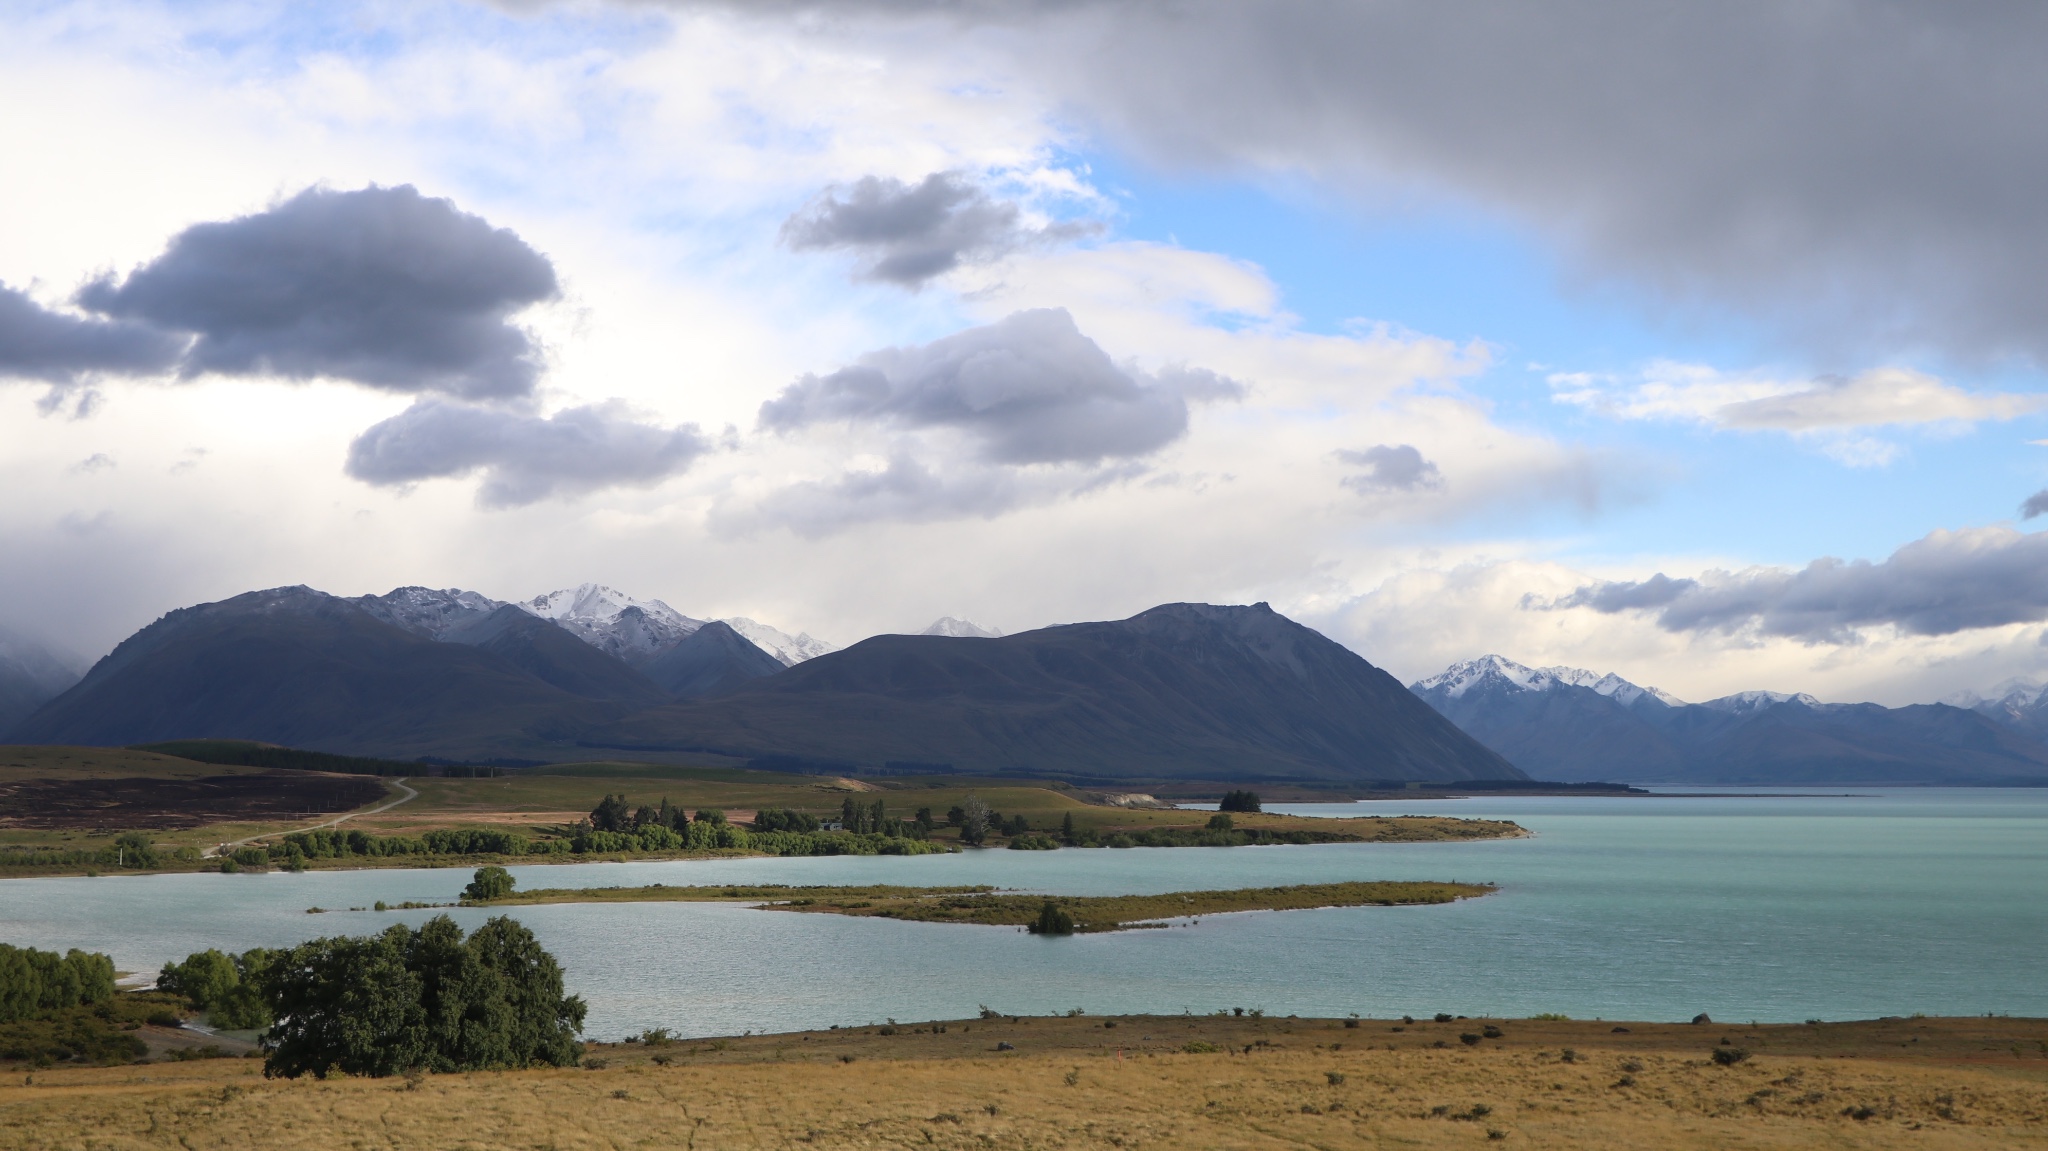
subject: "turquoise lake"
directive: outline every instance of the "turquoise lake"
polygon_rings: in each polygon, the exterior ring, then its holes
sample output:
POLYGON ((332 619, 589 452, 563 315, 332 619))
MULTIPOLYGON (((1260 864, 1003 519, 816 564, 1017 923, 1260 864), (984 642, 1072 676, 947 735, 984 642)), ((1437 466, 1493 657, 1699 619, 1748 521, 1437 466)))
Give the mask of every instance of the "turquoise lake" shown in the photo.
MULTIPOLYGON (((1438 814, 1513 819, 1536 833, 1531 839, 1457 844, 975 852, 937 857, 753 859, 513 868, 521 887, 725 883, 982 883, 1051 893, 1110 894, 1367 879, 1496 881, 1499 894, 1446 907, 1336 909, 1207 917, 1195 925, 1049 940, 1006 929, 785 914, 720 904, 562 905, 511 909, 563 963, 569 987, 590 1003, 589 1035, 609 1039, 659 1025, 692 1036, 969 1016, 983 1004, 1010 1013, 1207 1012, 1239 1006, 1281 1015, 1565 1014, 1578 1018, 1796 1021, 1914 1014, 2048 1014, 2048 790, 1905 789, 1822 796, 1474 799, 1390 804, 1275 807, 1304 814, 1438 814)), ((305 908, 456 898, 468 872, 446 869, 0 880, 0 942, 109 952, 123 969, 148 970, 207 946, 236 950, 423 920, 434 912, 305 914, 305 908)), ((452 910, 470 927, 490 913, 452 910)))

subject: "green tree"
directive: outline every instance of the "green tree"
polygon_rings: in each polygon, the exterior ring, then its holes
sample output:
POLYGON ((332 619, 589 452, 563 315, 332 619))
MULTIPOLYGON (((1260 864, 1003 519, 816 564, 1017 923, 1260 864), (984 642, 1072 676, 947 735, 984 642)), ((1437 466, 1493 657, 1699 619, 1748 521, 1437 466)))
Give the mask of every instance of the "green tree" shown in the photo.
POLYGON ((1064 816, 1061 829, 1061 839, 1070 844, 1076 841, 1076 829, 1073 814, 1070 810, 1064 816))
POLYGON ((64 1008, 109 1002, 114 996, 114 972, 112 961, 103 954, 72 949, 62 954, 0 944, 0 1023, 36 1018, 64 1008))
POLYGON ((505 898, 513 892, 515 880, 506 869, 500 866, 492 865, 479 868, 474 872, 472 881, 466 886, 462 896, 465 901, 484 902, 505 898))
POLYGON ((1230 814, 1220 811, 1210 817, 1206 825, 1208 830, 1221 831, 1229 831, 1234 829, 1234 820, 1230 814))
POLYGON ((589 818, 593 831, 621 832, 628 830, 631 820, 630 812, 624 796, 607 794, 592 811, 589 818))
POLYGON ((989 832, 992 813, 988 807, 977 795, 970 793, 965 799, 961 808, 961 816, 958 822, 961 829, 961 841, 970 844, 979 844, 985 841, 989 832))
POLYGON ((276 1022, 269 1032, 268 1076, 325 1075, 333 1071, 379 1076, 415 1069, 454 1071, 575 1062, 586 1008, 579 997, 564 995, 560 967, 525 927, 507 917, 493 917, 467 939, 447 916, 436 917, 416 931, 400 924, 375 937, 318 939, 277 955, 262 978, 276 1022))
POLYGON ((1043 905, 1038 917, 1029 927, 1030 933, 1048 935, 1072 935, 1076 927, 1070 914, 1051 900, 1046 900, 1043 905))
POLYGON ((1262 811, 1261 799, 1256 793, 1249 790, 1235 790, 1226 791, 1219 805, 1220 811, 1244 813, 1258 813, 1262 811))
POLYGON ((122 834, 116 838, 115 843, 118 864, 124 868, 153 869, 160 865, 161 858, 148 837, 140 832, 131 831, 122 834))

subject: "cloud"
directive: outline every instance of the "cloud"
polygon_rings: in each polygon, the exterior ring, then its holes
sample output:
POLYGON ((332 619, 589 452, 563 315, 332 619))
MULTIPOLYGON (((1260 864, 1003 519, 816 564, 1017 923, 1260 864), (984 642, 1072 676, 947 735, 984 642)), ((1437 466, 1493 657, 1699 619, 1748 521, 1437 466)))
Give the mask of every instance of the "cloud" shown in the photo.
POLYGON ((1063 308, 1020 311, 992 324, 966 330, 922 346, 884 349, 862 357, 857 364, 821 377, 809 374, 760 407, 761 426, 782 433, 830 421, 905 429, 952 428, 966 432, 985 461, 1012 464, 1095 462, 1146 455, 1181 437, 1188 427, 1188 402, 1232 398, 1243 394, 1239 384, 1201 369, 1169 368, 1153 374, 1116 365, 1099 346, 1082 334, 1063 308))
POLYGON ((172 238, 164 254, 120 280, 102 278, 79 292, 80 305, 105 315, 198 336, 179 366, 180 374, 275 375, 296 379, 335 378, 401 393, 439 393, 469 399, 522 397, 533 392, 540 355, 528 333, 509 321, 515 313, 560 293, 552 264, 513 233, 405 185, 346 192, 311 188, 262 213, 192 226, 172 238))
POLYGON ((174 364, 184 340, 138 323, 78 317, 44 308, 24 293, 0 283, 0 378, 29 379, 63 387, 92 374, 143 374, 168 370, 174 364))
POLYGON ((2021 506, 2022 519, 2031 519, 2048 512, 2048 488, 2027 498, 2021 506))
POLYGON ((1362 450, 1341 449, 1335 453, 1339 461, 1366 470, 1340 479, 1341 485, 1361 494, 1369 495, 1385 492, 1409 492, 1441 489, 1443 478, 1436 464, 1424 458, 1418 449, 1410 445, 1387 445, 1381 444, 1362 450))
POLYGON ((1967 630, 2048 620, 2048 534, 2023 534, 2005 526, 1935 532, 1902 547, 1881 563, 1822 558, 1799 570, 1756 568, 1738 572, 1710 571, 1694 579, 1673 579, 1660 573, 1647 580, 1593 583, 1551 601, 1530 600, 1524 606, 1540 609, 1588 608, 1606 615, 1630 610, 1652 612, 1661 628, 1675 632, 1745 632, 1812 643, 1856 642, 1859 628, 1888 627, 1909 635, 1940 636, 1967 630))
POLYGON ((1368 206, 1425 196, 1458 201, 1526 228, 1580 269, 1632 280, 1678 306, 1701 302, 1746 312, 1803 345, 1830 350, 1935 349, 1975 360, 2013 351, 2048 361, 2048 296, 2038 291, 2039 269, 2048 263, 2048 201, 2032 193, 2048 173, 2048 74, 2038 66, 2048 15, 2041 6, 1818 3, 1646 4, 1623 0, 1332 3, 1304 0, 1265 3, 1042 0, 1032 4, 836 0, 774 5, 772 20, 802 9, 808 32, 908 55, 974 49, 990 72, 1035 85, 1107 144, 1179 172, 1303 175, 1368 206), (972 25, 993 26, 1000 35, 973 37, 972 25))
POLYGON ((725 536, 739 535, 756 526, 782 526, 802 538, 816 539, 835 534, 858 524, 883 521, 925 523, 967 518, 992 518, 1018 506, 1033 494, 1019 477, 1008 469, 970 468, 957 475, 942 475, 907 455, 898 452, 880 469, 852 470, 828 481, 803 481, 783 487, 741 512, 725 511, 715 518, 714 528, 725 536))
POLYGON ((959 173, 933 173, 914 186, 892 178, 866 176, 844 189, 830 188, 807 207, 787 219, 782 230, 783 241, 796 250, 840 250, 854 252, 862 259, 859 277, 914 289, 964 263, 991 261, 1029 242, 1075 236, 1085 229, 1058 225, 1043 229, 1025 228, 1018 204, 994 198, 959 173))
POLYGON ((637 421, 621 401, 571 408, 543 417, 437 399, 425 399, 362 432, 349 447, 347 474, 376 486, 398 486, 429 479, 483 473, 477 501, 489 509, 522 506, 554 497, 569 497, 617 486, 649 487, 686 470, 713 445, 694 423, 665 428, 637 421))
POLYGON ((1685 420, 1736 430, 1775 430, 1798 434, 1887 426, 2010 420, 2048 408, 2048 396, 1966 391, 1920 371, 1894 367, 1879 368, 1850 377, 1827 377, 1810 381, 1786 381, 1763 375, 1728 374, 1700 365, 1658 362, 1629 383, 1583 373, 1563 373, 1550 376, 1554 399, 1616 418, 1685 420))

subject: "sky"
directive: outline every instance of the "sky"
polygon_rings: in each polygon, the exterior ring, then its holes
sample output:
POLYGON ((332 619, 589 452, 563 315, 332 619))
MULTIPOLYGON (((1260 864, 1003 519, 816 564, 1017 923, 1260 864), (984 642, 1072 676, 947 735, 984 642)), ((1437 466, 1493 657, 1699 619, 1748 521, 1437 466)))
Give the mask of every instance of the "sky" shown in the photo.
POLYGON ((1754 688, 1902 705, 2048 672, 2048 292, 2047 13, 2031 5, 1517 3, 874 0, 837 3, 28 3, 0 10, 0 623, 86 663, 169 609, 287 583, 355 596, 418 583, 514 599, 594 581, 702 618, 745 616, 842 644, 955 615, 1008 631, 1128 615, 1165 601, 1267 602, 1408 681, 1480 654, 1614 672, 1693 700, 1754 688))

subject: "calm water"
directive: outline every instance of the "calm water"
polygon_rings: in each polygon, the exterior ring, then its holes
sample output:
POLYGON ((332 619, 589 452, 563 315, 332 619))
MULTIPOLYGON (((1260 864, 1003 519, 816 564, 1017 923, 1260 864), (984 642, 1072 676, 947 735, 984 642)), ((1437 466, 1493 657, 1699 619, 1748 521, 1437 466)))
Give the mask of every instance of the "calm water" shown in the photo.
MULTIPOLYGON (((1989 1012, 2048 1017, 2048 791, 1915 789, 1830 797, 1532 798, 1288 807, 1299 814, 1436 813, 1514 819, 1537 833, 1533 839, 1485 843, 1200 849, 990 851, 926 858, 761 859, 513 868, 521 887, 744 882, 988 884, 1072 894, 1113 894, 1359 879, 1494 880, 1500 894, 1448 907, 1346 909, 1220 916, 1168 929, 1047 940, 1003 929, 773 913, 732 906, 675 904, 528 907, 513 910, 565 964, 569 986, 591 1003, 590 1035, 609 1039, 655 1025, 694 1035, 966 1016, 983 1004, 1011 1013, 1208 1011, 1243 1005, 1276 1014, 1566 1014, 1580 1018, 1785 1020, 1989 1012)), ((234 950, 422 920, 432 912, 305 915, 304 908, 455 898, 468 875, 458 870, 42 879, 0 881, 0 941, 107 951, 123 969, 145 970, 209 945, 234 950)), ((456 910, 455 919, 471 927, 488 913, 456 910)))

